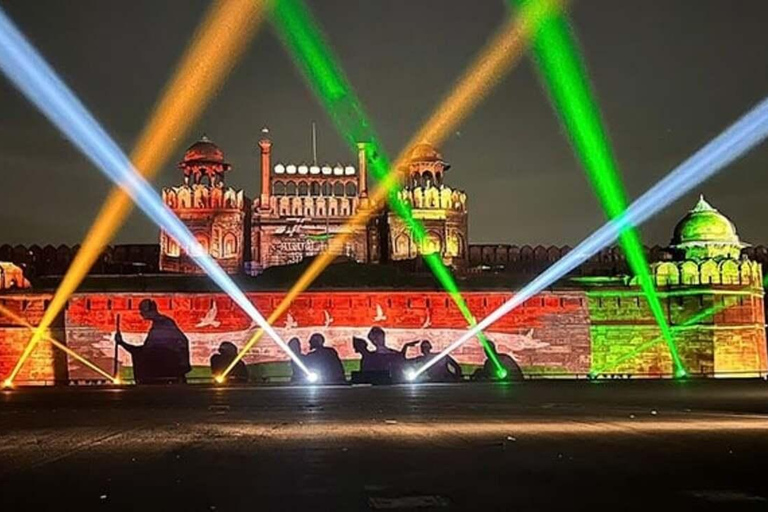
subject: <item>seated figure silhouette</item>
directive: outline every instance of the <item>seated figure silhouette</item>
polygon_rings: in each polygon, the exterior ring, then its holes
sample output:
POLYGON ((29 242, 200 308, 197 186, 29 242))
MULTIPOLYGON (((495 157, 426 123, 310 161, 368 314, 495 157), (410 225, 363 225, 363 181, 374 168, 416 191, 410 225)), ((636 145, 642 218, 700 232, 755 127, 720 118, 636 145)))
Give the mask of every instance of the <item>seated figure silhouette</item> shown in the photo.
MULTIPOLYGON (((458 382, 462 380, 462 370, 459 364, 449 355, 442 358, 438 361, 425 372, 427 380, 431 382, 458 382)), ((437 354, 432 354, 432 343, 428 340, 422 340, 420 343, 421 356, 406 361, 415 369, 419 368, 433 359, 437 354)), ((408 343, 404 346, 404 350, 418 342, 418 341, 408 343)))
POLYGON ((496 368, 493 362, 487 355, 483 367, 475 371, 472 376, 472 380, 493 380, 516 381, 520 381, 524 380, 524 376, 520 367, 514 359, 508 354, 498 352, 495 343, 489 340, 488 347, 496 356, 499 362, 506 370, 507 374, 504 378, 500 378, 496 372, 496 368))
MULTIPOLYGON (((306 377, 305 373, 293 359, 290 360, 291 372, 291 383, 295 384, 306 383, 306 377)), ((293 337, 288 341, 287 345, 296 356, 301 360, 303 360, 301 342, 298 337, 293 337)))
POLYGON ((370 356, 372 353, 368 346, 368 341, 362 338, 353 337, 353 350, 361 356, 359 371, 362 372, 372 371, 371 364, 370 356))
POLYGON ((405 379, 403 374, 405 358, 404 353, 393 349, 386 345, 386 335, 381 327, 372 327, 367 336, 374 348, 371 352, 368 348, 367 341, 360 338, 353 338, 353 349, 362 355, 360 371, 353 374, 353 382, 358 383, 387 384, 405 379))
MULTIPOLYGON (((218 352, 211 356, 210 360, 211 372, 214 377, 221 375, 237 357, 238 351, 236 346, 231 342, 226 341, 221 343, 218 348, 218 352)), ((249 376, 247 367, 244 361, 240 359, 226 376, 227 381, 232 382, 248 382, 249 376)))
POLYGON ((132 345, 125 342, 119 329, 115 335, 115 342, 129 352, 132 357, 134 377, 137 384, 180 382, 186 382, 186 374, 191 371, 189 348, 189 341, 173 319, 158 312, 157 305, 152 299, 143 299, 139 305, 139 312, 144 319, 152 323, 143 345, 132 345))
POLYGON ((324 336, 319 333, 315 333, 310 336, 309 342, 310 350, 304 360, 309 369, 314 372, 319 376, 319 382, 323 384, 337 384, 346 382, 343 364, 339 357, 338 352, 333 348, 324 346, 325 342, 324 336))

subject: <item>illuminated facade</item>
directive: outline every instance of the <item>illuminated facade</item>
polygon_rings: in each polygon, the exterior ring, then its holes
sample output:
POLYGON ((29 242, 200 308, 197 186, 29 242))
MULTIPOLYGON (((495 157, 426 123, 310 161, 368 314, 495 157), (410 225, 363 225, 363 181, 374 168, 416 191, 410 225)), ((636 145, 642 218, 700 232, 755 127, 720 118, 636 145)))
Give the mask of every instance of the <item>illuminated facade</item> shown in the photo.
MULTIPOLYGON (((241 191, 225 186, 225 174, 231 170, 221 149, 204 136, 187 150, 178 167, 183 172, 183 184, 163 190, 163 200, 189 228, 206 251, 229 273, 257 275, 269 267, 294 264, 325 251, 331 239, 341 233, 348 221, 362 209, 373 207, 368 197, 366 147, 364 143, 358 144, 358 165, 273 162, 273 146, 266 128, 259 142, 261 190, 249 206, 241 191)), ((338 255, 359 263, 373 263, 414 259, 421 254, 440 253, 444 262, 457 269, 466 269, 469 261, 466 194, 447 185, 444 178, 449 166, 435 148, 425 142, 413 148, 407 163, 401 171, 407 178, 405 186, 399 193, 401 199, 413 209, 414 217, 424 224, 428 237, 421 243, 415 242, 404 222, 393 212, 387 210, 372 216, 368 224, 356 228, 338 255)), ((160 233, 160 270, 164 272, 191 274, 201 274, 199 268, 168 234, 160 233)))
POLYGON ((445 184, 445 174, 450 167, 443 159, 441 154, 429 143, 420 143, 412 149, 405 169, 400 170, 401 174, 409 177, 399 193, 400 198, 412 208, 414 217, 423 224, 427 233, 426 239, 420 244, 415 242, 408 227, 396 213, 388 212, 389 240, 391 260, 413 259, 422 254, 440 253, 445 263, 456 268, 463 268, 467 266, 468 258, 468 246, 467 199, 466 194, 445 184))
MULTIPOLYGON (((203 250, 207 251, 227 273, 239 273, 243 267, 245 230, 245 202, 242 190, 236 190, 225 185, 225 174, 232 169, 220 148, 204 136, 190 147, 177 167, 183 172, 183 184, 177 187, 164 188, 162 192, 163 201, 193 233, 203 250)), ((161 231, 160 238, 160 263, 160 271, 193 274, 202 274, 201 270, 172 237, 161 231)))
MULTIPOLYGON (((269 267, 300 262, 305 258, 315 256, 326 249, 331 238, 341 233, 347 221, 361 209, 370 207, 367 192, 367 165, 362 144, 360 149, 358 166, 336 164, 272 163, 272 143, 265 128, 259 144, 260 153, 261 195, 253 201, 251 216, 251 255, 245 269, 251 274, 257 274, 269 267)), ((360 263, 370 262, 379 259, 375 237, 370 235, 368 226, 357 227, 340 254, 360 263)))

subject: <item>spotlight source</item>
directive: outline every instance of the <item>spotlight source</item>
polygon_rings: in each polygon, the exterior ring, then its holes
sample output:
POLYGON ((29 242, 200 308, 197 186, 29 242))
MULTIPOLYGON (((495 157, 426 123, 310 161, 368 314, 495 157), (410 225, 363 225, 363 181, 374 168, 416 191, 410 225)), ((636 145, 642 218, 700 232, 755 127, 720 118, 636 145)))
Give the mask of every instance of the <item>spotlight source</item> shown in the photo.
POLYGON ((418 375, 416 371, 412 369, 408 369, 405 373, 405 377, 406 381, 411 382, 415 381, 418 375))
POLYGON ((3 380, 3 388, 8 389, 9 389, 13 387, 13 382, 10 378, 3 380))
POLYGON ((318 383, 320 379, 318 374, 315 372, 310 371, 306 374, 307 380, 310 383, 315 384, 313 383, 318 383))
POLYGON ((225 381, 225 376, 221 375, 217 375, 214 377, 214 381, 218 384, 223 384, 225 381))

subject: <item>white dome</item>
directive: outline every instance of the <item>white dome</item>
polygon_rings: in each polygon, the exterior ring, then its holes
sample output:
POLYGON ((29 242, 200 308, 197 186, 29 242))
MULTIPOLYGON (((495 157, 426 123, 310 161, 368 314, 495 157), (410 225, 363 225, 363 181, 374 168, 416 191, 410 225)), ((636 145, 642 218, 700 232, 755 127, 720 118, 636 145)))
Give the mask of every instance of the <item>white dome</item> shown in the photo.
POLYGON ((287 173, 290 174, 295 174, 296 172, 296 166, 292 164, 289 164, 286 168, 287 173))
POLYGON ((278 164, 274 166, 274 172, 277 174, 282 174, 285 172, 285 168, 284 165, 280 164, 278 164))
POLYGON ((307 165, 303 165, 303 164, 299 166, 298 169, 299 174, 305 175, 308 174, 309 170, 307 165))
POLYGON ((345 167, 345 174, 348 175, 354 175, 355 173, 355 168, 352 166, 349 166, 345 167))
POLYGON ((330 166, 326 165, 322 167, 322 173, 326 175, 328 175, 332 174, 332 169, 330 166))
POLYGON ((310 170, 310 174, 319 174, 320 172, 320 167, 316 165, 312 165, 309 170, 310 170))

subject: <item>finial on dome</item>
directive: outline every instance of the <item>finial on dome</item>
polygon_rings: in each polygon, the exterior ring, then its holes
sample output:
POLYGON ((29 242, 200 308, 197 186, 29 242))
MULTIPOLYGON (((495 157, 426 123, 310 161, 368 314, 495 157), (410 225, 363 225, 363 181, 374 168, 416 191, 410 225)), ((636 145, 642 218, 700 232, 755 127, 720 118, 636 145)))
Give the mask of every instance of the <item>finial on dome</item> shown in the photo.
POLYGON ((265 135, 269 134, 269 130, 267 126, 265 126, 261 129, 261 133, 265 135))
POLYGON ((699 200, 691 212, 715 211, 718 211, 708 203, 705 198, 703 194, 700 194, 699 200))
POLYGON ((208 138, 206 133, 204 132, 201 137, 200 140, 200 141, 205 142, 211 142, 209 138, 208 138))

